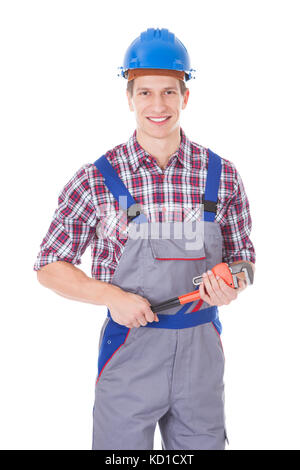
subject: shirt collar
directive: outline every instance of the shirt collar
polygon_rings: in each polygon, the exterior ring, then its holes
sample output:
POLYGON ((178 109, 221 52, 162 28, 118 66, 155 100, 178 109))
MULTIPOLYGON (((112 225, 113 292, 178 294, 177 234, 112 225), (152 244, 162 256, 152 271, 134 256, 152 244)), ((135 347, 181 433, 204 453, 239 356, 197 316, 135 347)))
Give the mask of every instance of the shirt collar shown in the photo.
MULTIPOLYGON (((136 129, 130 138, 127 143, 128 157, 129 162, 132 168, 133 172, 136 172, 139 167, 144 163, 145 159, 153 159, 153 156, 143 149, 137 140, 136 136, 137 132, 136 129)), ((180 128, 181 140, 179 148, 169 157, 172 158, 175 156, 182 165, 189 170, 192 168, 191 157, 192 159, 192 147, 191 143, 185 134, 182 128, 180 128)))

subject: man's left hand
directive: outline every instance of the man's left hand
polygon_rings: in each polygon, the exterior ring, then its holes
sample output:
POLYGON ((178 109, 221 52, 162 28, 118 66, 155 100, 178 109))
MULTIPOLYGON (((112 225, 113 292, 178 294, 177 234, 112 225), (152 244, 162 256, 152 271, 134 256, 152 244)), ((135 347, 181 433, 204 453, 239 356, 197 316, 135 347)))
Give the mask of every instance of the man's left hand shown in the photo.
POLYGON ((244 273, 239 273, 237 277, 238 277, 238 288, 232 288, 227 285, 220 276, 216 276, 210 271, 206 271, 208 272, 202 274, 203 278, 199 288, 200 297, 211 306, 215 305, 217 306, 228 305, 231 301, 236 299, 239 293, 247 287, 247 283, 244 276, 244 273))

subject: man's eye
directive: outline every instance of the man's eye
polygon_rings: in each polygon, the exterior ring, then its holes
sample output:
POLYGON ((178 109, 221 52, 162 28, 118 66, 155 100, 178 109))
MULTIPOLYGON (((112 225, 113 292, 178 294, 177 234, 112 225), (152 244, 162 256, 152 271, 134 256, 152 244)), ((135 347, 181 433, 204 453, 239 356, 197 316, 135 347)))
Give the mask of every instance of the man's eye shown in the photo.
MULTIPOLYGON (((166 93, 169 94, 173 94, 176 92, 171 90, 166 90, 166 93)), ((144 96, 150 92, 147 91, 142 91, 140 94, 144 96)))

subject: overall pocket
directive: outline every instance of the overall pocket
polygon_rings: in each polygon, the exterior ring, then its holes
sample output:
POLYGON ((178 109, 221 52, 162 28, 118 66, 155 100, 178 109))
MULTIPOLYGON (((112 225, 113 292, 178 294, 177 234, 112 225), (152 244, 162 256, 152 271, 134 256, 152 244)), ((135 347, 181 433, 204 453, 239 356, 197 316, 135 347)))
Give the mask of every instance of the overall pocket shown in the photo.
MULTIPOLYGON (((152 304, 160 303, 165 300, 185 294, 196 289, 192 282, 193 277, 200 275, 206 270, 206 259, 204 246, 203 243, 199 249, 186 249, 186 239, 148 239, 147 254, 143 268, 143 288, 145 296, 152 304)), ((165 312, 168 314, 175 314, 178 309, 178 306, 165 312)))
POLYGON ((125 350, 134 342, 134 337, 136 328, 131 329, 116 323, 109 319, 109 320, 102 335, 98 358, 98 371, 96 385, 97 385, 104 372, 117 364, 120 366, 123 362, 128 360, 128 358, 125 350))

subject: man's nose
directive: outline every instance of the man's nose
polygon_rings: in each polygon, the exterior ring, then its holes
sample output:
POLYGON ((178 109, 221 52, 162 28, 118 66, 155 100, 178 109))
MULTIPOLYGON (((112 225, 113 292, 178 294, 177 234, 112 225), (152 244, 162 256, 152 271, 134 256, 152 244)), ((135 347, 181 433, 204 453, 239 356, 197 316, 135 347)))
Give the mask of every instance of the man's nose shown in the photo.
POLYGON ((154 110, 160 110, 160 111, 166 108, 165 99, 164 101, 164 96, 163 96, 159 94, 157 95, 153 95, 152 100, 153 111, 154 110))

